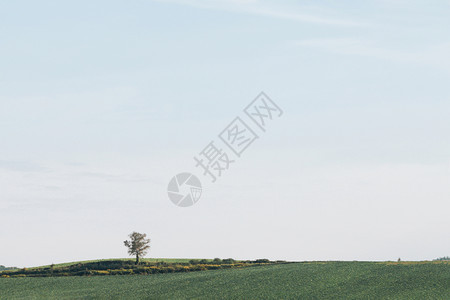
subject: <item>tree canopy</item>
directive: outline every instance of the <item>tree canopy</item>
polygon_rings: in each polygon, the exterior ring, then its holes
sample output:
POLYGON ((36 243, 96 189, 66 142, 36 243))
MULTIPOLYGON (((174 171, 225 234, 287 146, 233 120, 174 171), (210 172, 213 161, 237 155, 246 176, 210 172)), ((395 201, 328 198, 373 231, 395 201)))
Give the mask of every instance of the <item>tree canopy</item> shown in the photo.
POLYGON ((144 234, 136 232, 134 232, 129 235, 130 240, 126 240, 125 239, 124 244, 128 249, 128 254, 136 257, 136 264, 139 264, 140 258, 144 257, 148 252, 150 248, 150 239, 146 239, 147 236, 144 232, 144 234))

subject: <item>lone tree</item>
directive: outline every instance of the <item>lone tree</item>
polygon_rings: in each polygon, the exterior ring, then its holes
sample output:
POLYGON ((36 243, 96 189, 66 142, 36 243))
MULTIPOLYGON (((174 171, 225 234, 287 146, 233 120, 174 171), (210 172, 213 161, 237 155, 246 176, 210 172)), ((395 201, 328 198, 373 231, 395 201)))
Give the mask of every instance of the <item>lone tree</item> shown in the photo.
POLYGON ((124 245, 128 248, 128 251, 129 255, 132 255, 136 257, 136 265, 140 263, 140 258, 144 257, 147 253, 149 248, 150 248, 150 239, 146 239, 147 234, 143 234, 136 232, 134 232, 129 235, 130 240, 128 241, 129 240, 124 241, 124 245))

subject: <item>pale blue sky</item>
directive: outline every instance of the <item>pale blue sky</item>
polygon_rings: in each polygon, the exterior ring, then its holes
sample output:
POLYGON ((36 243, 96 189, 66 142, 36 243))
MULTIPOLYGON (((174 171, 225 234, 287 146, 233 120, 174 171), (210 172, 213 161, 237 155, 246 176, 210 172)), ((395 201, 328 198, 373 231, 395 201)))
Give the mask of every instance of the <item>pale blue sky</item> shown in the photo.
POLYGON ((73 260, 127 256, 121 242, 131 230, 147 232, 153 240, 152 257, 220 257, 304 260, 343 259, 347 260, 430 259, 449 254, 450 164, 449 122, 450 104, 450 1, 264 1, 260 0, 88 1, 18 1, 0 1, 0 220, 9 225, 0 227, 0 264, 26 266, 73 260), (195 171, 193 158, 263 89, 286 112, 215 185, 204 180, 204 197, 188 210, 176 207, 167 199, 166 188, 171 176, 183 171, 195 171))

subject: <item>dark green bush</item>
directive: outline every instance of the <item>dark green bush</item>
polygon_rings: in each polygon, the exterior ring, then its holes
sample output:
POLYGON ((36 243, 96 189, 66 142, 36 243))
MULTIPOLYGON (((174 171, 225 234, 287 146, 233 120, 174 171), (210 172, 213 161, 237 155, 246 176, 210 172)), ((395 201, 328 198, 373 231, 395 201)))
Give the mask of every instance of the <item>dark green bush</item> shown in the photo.
POLYGON ((224 259, 221 261, 225 264, 234 264, 235 262, 235 260, 231 258, 226 258, 228 259, 224 259))

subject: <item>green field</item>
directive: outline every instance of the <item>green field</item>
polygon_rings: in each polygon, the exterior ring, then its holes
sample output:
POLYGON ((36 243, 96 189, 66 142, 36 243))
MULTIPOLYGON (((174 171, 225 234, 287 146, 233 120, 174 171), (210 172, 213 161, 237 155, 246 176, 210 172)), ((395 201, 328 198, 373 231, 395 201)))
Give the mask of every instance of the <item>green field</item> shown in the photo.
POLYGON ((184 273, 145 275, 74 277, 22 278, 0 278, 0 299, 91 299, 108 299, 112 298, 129 299, 156 298, 160 299, 173 298, 194 298, 209 299, 213 298, 250 299, 285 298, 321 299, 450 299, 450 264, 446 262, 403 262, 399 263, 383 262, 306 262, 252 267, 248 268, 219 270, 184 273))

